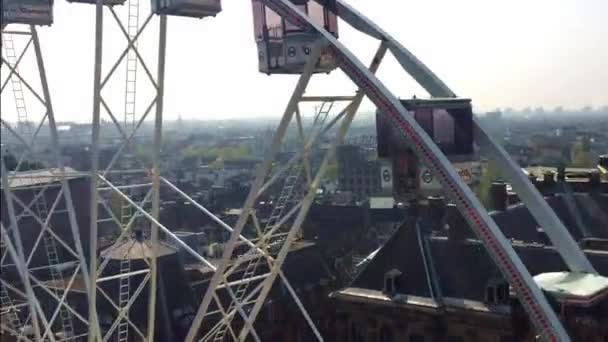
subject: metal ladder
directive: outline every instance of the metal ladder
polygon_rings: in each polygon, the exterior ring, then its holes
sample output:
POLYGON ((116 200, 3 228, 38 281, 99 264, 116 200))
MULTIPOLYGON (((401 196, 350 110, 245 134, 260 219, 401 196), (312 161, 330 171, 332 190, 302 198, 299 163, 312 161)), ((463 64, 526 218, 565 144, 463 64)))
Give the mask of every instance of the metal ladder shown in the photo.
MULTIPOLYGON (((48 265, 50 273, 54 286, 54 292, 56 296, 60 298, 62 294, 60 290, 65 285, 62 273, 57 267, 60 263, 56 244, 53 236, 47 231, 44 235, 43 239, 48 261, 48 265)), ((63 304, 59 311, 63 332, 66 339, 74 336, 74 328, 72 316, 68 309, 63 304)), ((41 194, 36 202, 35 201, 36 210, 40 219, 45 222, 49 216, 47 203, 44 194, 41 194)))
MULTIPOLYGON (((263 236, 273 230, 288 210, 304 196, 299 190, 304 178, 303 165, 303 161, 295 164, 288 171, 280 194, 262 231, 263 236)), ((310 131, 309 136, 315 135, 317 130, 323 129, 325 123, 334 105, 334 101, 324 101, 317 110, 310 131)), ((263 257, 260 255, 248 261, 241 279, 246 279, 254 276, 263 257)), ((286 234, 277 229, 272 235, 264 240, 270 241, 270 244, 280 246, 285 240, 286 234)), ((244 282, 238 286, 234 296, 238 302, 242 304, 250 284, 250 282, 244 282)), ((217 331, 213 336, 213 342, 223 342, 229 327, 230 321, 229 321, 219 327, 217 331)), ((233 300, 227 312, 234 310, 236 303, 233 300)))
MULTIPOLYGON (((138 61, 135 49, 137 46, 136 42, 128 52, 126 59, 126 79, 125 98, 124 129, 126 134, 129 135, 135 129, 136 119, 136 93, 137 73, 138 61)), ((139 4, 139 0, 129 0, 128 9, 128 20, 127 29, 128 35, 131 40, 135 38, 139 29, 139 12, 140 8, 139 4)))
MULTIPOLYGON (((136 100, 138 59, 135 50, 137 46, 137 41, 128 52, 126 58, 125 100, 124 123, 124 130, 127 137, 134 132, 136 124, 136 100)), ((131 261, 129 255, 126 255, 124 259, 120 261, 119 299, 118 307, 122 310, 127 306, 130 300, 130 276, 126 275, 131 272, 131 261)), ((130 39, 134 39, 139 30, 139 19, 140 9, 139 0, 129 0, 128 5, 128 15, 127 32, 130 39)), ((117 328, 117 342, 127 342, 129 339, 128 309, 124 316, 121 320, 117 328)), ((133 208, 126 201, 122 201, 120 218, 121 222, 121 229, 125 229, 133 214, 133 208)), ((133 144, 129 143, 127 147, 125 158, 122 166, 126 169, 133 167, 133 144)), ((122 182, 127 184, 130 177, 123 177, 122 182)))
MULTIPOLYGON (((264 235, 273 229, 279 222, 283 216, 287 208, 297 200, 297 187, 301 184, 302 174, 302 164, 297 162, 289 171, 285 179, 284 185, 273 209, 262 231, 264 235)), ((261 255, 248 261, 241 278, 246 279, 254 276, 261 261, 264 256, 261 255)), ((237 289, 234 294, 235 299, 241 304, 245 297, 250 284, 248 281, 237 286, 237 289)), ((219 327, 213 338, 212 342, 223 342, 229 327, 230 321, 219 327)), ((276 233, 265 240, 271 240, 275 238, 281 239, 282 233, 276 233)), ((233 301, 230 305, 227 312, 233 311, 237 304, 233 301)))
POLYGON ((16 309, 15 309, 13 301, 8 292, 5 286, 0 284, 0 303, 2 306, 2 316, 6 315, 8 319, 9 326, 13 328, 17 333, 22 325, 21 320, 16 309))
MULTIPOLYGON (((125 308, 130 300, 130 276, 126 275, 130 272, 131 268, 131 261, 129 255, 126 255, 124 259, 120 262, 120 272, 121 276, 119 283, 119 301, 118 305, 120 309, 125 308)), ((123 318, 119 324, 117 328, 117 342, 127 342, 129 333, 128 309, 123 318)))
POLYGON ((132 208, 130 204, 126 201, 121 199, 121 214, 120 218, 121 222, 121 229, 125 229, 129 222, 133 214, 132 208))
POLYGON ((263 232, 266 233, 272 229, 280 220, 283 216, 286 210, 296 199, 294 191, 297 193, 297 187, 301 185, 302 167, 302 163, 296 163, 289 171, 285 179, 284 185, 275 205, 267 221, 263 232))
MULTIPOLYGON (((28 116, 22 83, 19 77, 13 74, 10 79, 15 101, 17 112, 17 128, 19 133, 23 136, 31 136, 32 131, 28 116)), ((3 44, 7 61, 17 72, 19 68, 15 67, 17 61, 17 57, 13 38, 11 34, 2 34, 3 44)))
POLYGON ((311 131, 311 135, 314 134, 314 130, 317 129, 323 129, 324 124, 332 110, 334 105, 334 101, 326 101, 321 104, 321 105, 316 112, 311 131))

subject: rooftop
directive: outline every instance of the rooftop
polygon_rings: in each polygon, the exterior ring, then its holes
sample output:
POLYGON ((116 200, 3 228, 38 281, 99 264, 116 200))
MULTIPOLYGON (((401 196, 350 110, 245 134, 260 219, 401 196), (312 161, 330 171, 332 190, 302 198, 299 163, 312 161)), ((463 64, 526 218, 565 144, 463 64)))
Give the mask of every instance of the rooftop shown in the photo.
POLYGON ((65 166, 65 173, 62 173, 60 169, 56 168, 43 169, 39 170, 21 171, 16 173, 12 172, 9 174, 8 179, 11 189, 16 189, 39 185, 56 183, 63 179, 68 180, 87 177, 88 175, 65 166))

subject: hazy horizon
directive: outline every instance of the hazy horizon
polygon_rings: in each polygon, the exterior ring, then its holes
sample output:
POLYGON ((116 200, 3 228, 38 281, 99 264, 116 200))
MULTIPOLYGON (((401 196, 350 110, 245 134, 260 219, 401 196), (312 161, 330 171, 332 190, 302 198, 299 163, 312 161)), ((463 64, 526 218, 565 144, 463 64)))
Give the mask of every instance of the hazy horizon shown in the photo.
MULTIPOLYGON (((608 27, 605 23, 608 2, 602 0, 564 1, 557 5, 548 0, 530 1, 518 0, 507 2, 472 0, 456 3, 446 0, 412 1, 407 2, 350 0, 350 4, 371 18, 423 61, 460 96, 473 99, 474 106, 481 111, 510 107, 518 109, 544 107, 547 111, 559 106, 573 109, 588 106, 596 108, 608 105, 608 69, 605 62, 608 58, 608 27)), ((169 17, 165 117, 174 121, 180 114, 183 119, 204 119, 272 117, 281 115, 298 78, 293 76, 266 76, 257 71, 257 54, 252 31, 250 4, 246 1, 223 1, 224 10, 216 18, 201 20, 169 17)), ((39 29, 57 120, 87 122, 91 119, 94 40, 94 6, 68 3, 60 0, 55 2, 55 22, 53 26, 39 29)), ((378 74, 380 78, 397 97, 427 96, 400 67, 391 56, 386 59, 378 74)), ((351 95, 356 88, 340 71, 331 74, 313 77, 308 94, 351 95)), ((341 22, 340 40, 367 65, 379 42, 363 35, 341 22)), ((108 70, 124 47, 125 40, 106 9, 104 71, 108 70)), ((124 67, 117 70, 118 76, 104 93, 116 115, 122 117, 124 94, 124 67)), ((145 59, 155 62, 156 53, 155 35, 147 31, 143 36, 140 46, 145 59)), ((137 103, 140 115, 151 99, 145 73, 139 68, 140 93, 145 95, 137 103)), ((15 111, 12 96, 5 94, 2 103, 3 116, 10 121, 15 111)), ((33 65, 32 60, 25 60, 23 74, 27 75, 33 65)), ((362 106, 362 111, 373 111, 373 105, 368 102, 362 106)), ((158 19, 154 18, 149 28, 155 31, 158 19)), ((120 16, 126 14, 126 7, 118 8, 120 16)), ((150 63, 151 73, 156 74, 156 65, 150 63)), ((28 105, 35 100, 28 96, 28 105)), ((147 1, 143 13, 147 13, 147 1)))

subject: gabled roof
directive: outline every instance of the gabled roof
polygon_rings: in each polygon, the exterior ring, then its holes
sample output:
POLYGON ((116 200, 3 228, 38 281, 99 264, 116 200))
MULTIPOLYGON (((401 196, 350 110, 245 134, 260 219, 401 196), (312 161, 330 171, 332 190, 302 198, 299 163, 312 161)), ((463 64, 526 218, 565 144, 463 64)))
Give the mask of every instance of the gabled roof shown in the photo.
MULTIPOLYGON (((501 277, 500 272, 480 241, 472 239, 455 241, 448 238, 435 236, 427 238, 427 253, 437 278, 442 297, 460 298, 484 302, 486 285, 495 279, 501 277)), ((383 291, 384 273, 396 268, 403 273, 400 279, 400 293, 416 296, 431 297, 425 271, 421 250, 418 245, 415 230, 405 225, 400 228, 352 283, 350 287, 383 291)), ((567 271, 567 268, 560 256, 553 248, 541 245, 515 242, 513 246, 525 265, 533 276, 543 273, 567 271)), ((601 275, 608 275, 608 251, 586 251, 587 256, 601 275)))

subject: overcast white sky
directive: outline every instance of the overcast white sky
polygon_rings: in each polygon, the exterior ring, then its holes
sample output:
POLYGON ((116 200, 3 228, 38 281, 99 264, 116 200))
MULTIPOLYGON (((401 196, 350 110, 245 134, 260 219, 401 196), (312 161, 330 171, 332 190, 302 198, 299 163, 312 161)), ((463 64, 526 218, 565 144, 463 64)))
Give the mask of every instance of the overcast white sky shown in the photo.
MULTIPOLYGON (((460 0, 349 0, 351 4, 391 33, 441 77, 460 96, 472 98, 477 108, 488 110, 498 107, 544 106, 550 108, 560 105, 567 107, 608 105, 608 1, 604 0, 460 0)), ((256 48, 253 40, 250 0, 224 0, 224 11, 215 18, 205 20, 170 18, 166 87, 166 117, 170 119, 180 116, 188 118, 279 116, 298 77, 290 76, 267 76, 257 72, 256 48)), ((92 84, 94 49, 94 6, 73 4, 58 0, 55 7, 55 25, 40 30, 56 114, 59 120, 90 121, 92 104, 92 84)), ((379 76, 397 96, 407 97, 426 94, 390 58, 380 69, 379 76)), ((331 75, 314 77, 309 94, 349 95, 355 88, 339 71, 331 75)), ((367 64, 378 44, 342 23, 340 39, 367 64)), ((105 69, 109 70, 125 41, 118 33, 111 17, 107 14, 105 69)), ((105 92, 117 114, 122 112, 124 69, 119 69, 119 77, 105 92)), ((156 45, 153 29, 144 37, 140 46, 147 59, 154 63, 156 45)), ((12 103, 3 96, 3 116, 15 111, 12 103)), ((145 75, 140 68, 141 94, 150 95, 144 87, 145 75)), ((143 109, 151 98, 144 95, 138 108, 143 109)), ((158 19, 154 18, 151 28, 156 29, 158 19)), ((368 102, 364 109, 373 109, 368 102)), ((157 71, 152 63, 152 73, 157 71)))

